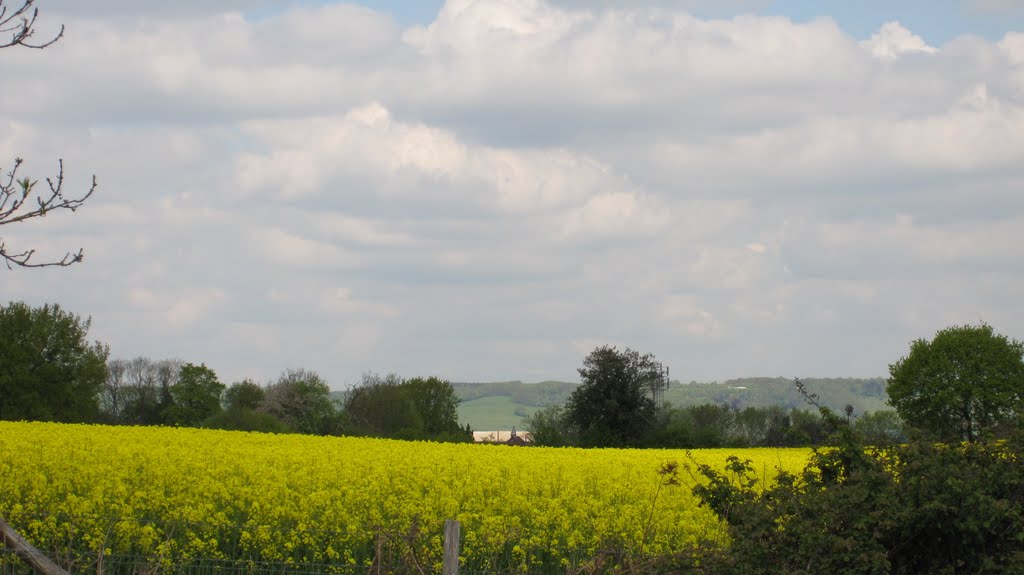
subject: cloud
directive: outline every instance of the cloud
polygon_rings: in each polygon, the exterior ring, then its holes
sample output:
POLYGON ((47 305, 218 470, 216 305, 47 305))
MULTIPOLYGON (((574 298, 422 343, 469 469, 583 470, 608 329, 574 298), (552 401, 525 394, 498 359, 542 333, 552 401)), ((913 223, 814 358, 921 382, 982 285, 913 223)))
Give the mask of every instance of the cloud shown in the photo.
MULTIPOLYGON (((556 148, 516 149, 476 145, 461 140, 454 132, 422 124, 397 121, 379 102, 352 109, 342 116, 248 122, 243 129, 263 151, 244 154, 237 165, 239 188, 249 194, 274 196, 286 200, 319 199, 335 203, 373 204, 399 201, 435 212, 439 205, 451 210, 481 214, 544 214, 591 202, 591 211, 601 208, 592 202, 629 202, 632 195, 607 195, 626 184, 606 167, 583 155, 556 148), (601 193, 607 194, 595 200, 592 196, 601 193)), ((633 213, 633 206, 623 206, 633 213)))
POLYGON ((874 56, 881 59, 895 59, 904 54, 934 54, 939 50, 929 45, 921 38, 897 22, 887 22, 869 40, 863 41, 862 45, 869 49, 874 56))
POLYGON ((69 35, 53 49, 0 53, 18 88, 0 92, 0 159, 23 156, 32 177, 45 177, 64 157, 68 187, 80 190, 96 172, 101 187, 86 208, 29 225, 1 228, 5 241, 53 254, 84 246, 87 263, 58 273, 8 273, 6 298, 57 302, 94 319, 94 335, 110 344, 114 357, 176 357, 209 364, 229 381, 246 376, 265 380, 292 366, 318 370, 337 388, 369 369, 468 380, 573 378, 582 356, 603 342, 653 352, 684 380, 753 375, 880 375, 914 337, 983 317, 1011 335, 1024 331, 1024 315, 1015 302, 1024 267, 1017 245, 1024 214, 1019 191, 1024 179, 1024 44, 1014 32, 995 42, 968 36, 934 47, 901 23, 888 23, 862 43, 828 17, 808 22, 748 14, 759 7, 743 2, 726 18, 710 19, 708 2, 450 1, 430 24, 401 29, 393 16, 346 4, 134 3, 54 4, 69 35))

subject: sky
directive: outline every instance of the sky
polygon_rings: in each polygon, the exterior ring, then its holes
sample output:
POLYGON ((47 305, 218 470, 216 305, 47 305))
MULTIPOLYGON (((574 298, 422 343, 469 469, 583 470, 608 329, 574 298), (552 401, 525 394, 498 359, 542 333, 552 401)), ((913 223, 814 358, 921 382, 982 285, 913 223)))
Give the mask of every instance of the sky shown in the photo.
POLYGON ((295 367, 317 371, 337 390, 358 382, 364 372, 443 377, 453 381, 574 380, 585 356, 600 344, 652 353, 681 381, 719 381, 739 377, 884 377, 911 344, 947 326, 985 322, 1009 337, 1024 338, 1024 3, 1014 0, 864 1, 776 0, 376 0, 353 4, 319 1, 214 0, 167 2, 40 0, 39 39, 65 25, 65 38, 46 50, 0 49, 0 171, 24 157, 22 175, 45 180, 63 158, 67 193, 84 192, 95 173, 99 189, 80 210, 0 228, 9 249, 34 248, 41 259, 84 248, 85 261, 70 268, 0 270, 0 302, 54 303, 91 321, 90 338, 109 344, 111 358, 176 358, 213 368, 225 383, 251 378, 264 383, 295 367))

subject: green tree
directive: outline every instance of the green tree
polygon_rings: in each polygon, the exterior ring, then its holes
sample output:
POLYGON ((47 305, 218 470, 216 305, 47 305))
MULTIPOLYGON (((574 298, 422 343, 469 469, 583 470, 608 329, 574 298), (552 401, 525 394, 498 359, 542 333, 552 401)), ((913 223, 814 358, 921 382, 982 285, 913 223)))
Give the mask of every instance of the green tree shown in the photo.
POLYGON ((197 366, 191 363, 187 363, 181 366, 177 382, 170 386, 169 390, 173 404, 166 410, 165 417, 166 422, 174 425, 197 426, 205 420, 221 411, 221 396, 224 391, 225 387, 218 379, 215 372, 204 364, 197 366))
POLYGON ((211 429, 272 433, 286 433, 291 431, 285 424, 270 414, 253 410, 236 408, 225 410, 208 418, 201 423, 201 427, 211 429))
POLYGON ((628 348, 621 352, 610 346, 600 346, 593 351, 585 358, 583 367, 578 370, 582 382, 572 393, 567 404, 567 419, 579 430, 581 444, 592 446, 622 446, 637 445, 655 421, 656 405, 650 394, 653 380, 663 379, 663 365, 650 354, 641 354, 628 348))
POLYGON ((909 354, 891 365, 887 389, 890 402, 907 425, 926 431, 943 440, 952 441, 974 441, 985 431, 1009 424, 1019 417, 1024 386, 1024 344, 995 333, 992 327, 984 324, 977 326, 968 325, 951 327, 938 331, 932 341, 919 339, 912 342, 909 354))
POLYGON ((349 421, 350 431, 356 434, 383 437, 400 437, 410 439, 422 439, 424 434, 424 423, 412 399, 403 386, 403 380, 395 374, 384 376, 371 373, 363 374, 362 382, 347 392, 344 403, 344 409, 349 421))
POLYGON ((290 431, 288 426, 271 414, 258 410, 265 400, 266 392, 263 387, 249 379, 233 383, 223 394, 222 399, 224 410, 204 420, 200 426, 207 428, 229 430, 283 433, 290 431))
POLYGON ((266 393, 263 387, 249 379, 247 379, 234 383, 224 392, 223 403, 224 407, 226 411, 237 410, 256 410, 264 400, 266 393))
POLYGON ((461 429, 458 420, 458 406, 460 401, 449 381, 432 376, 427 378, 417 377, 406 380, 402 386, 410 398, 423 423, 423 430, 429 436, 437 437, 460 433, 461 429))
POLYGON ((285 371, 276 382, 268 386, 259 410, 270 414, 284 423, 295 432, 307 434, 328 435, 337 434, 340 422, 336 407, 330 397, 330 387, 316 372, 303 369, 285 371))
POLYGON ((704 447, 720 447, 730 443, 735 434, 736 425, 735 418, 735 412, 727 405, 708 403, 687 407, 686 410, 687 414, 695 432, 695 441, 697 446, 704 447))
MULTIPOLYGON (((83 205, 96 189, 97 183, 94 175, 91 187, 79 198, 67 197, 64 188, 63 161, 59 159, 57 172, 54 178, 46 178, 47 190, 41 193, 39 182, 28 177, 19 177, 19 171, 23 163, 22 158, 16 158, 12 167, 5 177, 0 179, 0 226, 41 218, 53 211, 66 210, 73 212, 83 205)), ((21 47, 41 49, 51 45, 63 37, 64 27, 54 36, 39 43, 33 40, 38 9, 34 7, 35 0, 24 0, 6 6, 4 0, 0 0, 0 30, 7 36, 0 40, 0 48, 21 47)), ((12 265, 23 267, 67 266, 83 261, 83 252, 80 248, 77 253, 67 252, 63 259, 41 262, 32 260, 36 250, 10 251, 0 236, 0 257, 10 270, 12 265)))
POLYGON ((907 436, 903 424, 895 410, 877 410, 879 411, 865 413, 853 422, 854 427, 867 443, 874 446, 886 446, 906 442, 907 436))
POLYGON ((794 408, 790 412, 790 427, 787 433, 787 444, 791 446, 810 445, 819 445, 825 442, 830 432, 827 424, 818 412, 794 408))
POLYGON ((13 302, 0 309, 0 414, 0 420, 33 420, 67 422, 89 422, 97 420, 99 413, 99 396, 106 379, 107 347, 98 342, 90 343, 86 340, 91 321, 65 311, 57 304, 33 308, 22 302, 13 302))
POLYGON ((403 379, 395 374, 385 376, 369 373, 364 375, 361 383, 347 392, 344 401, 344 412, 347 418, 348 432, 353 434, 413 440, 428 440, 461 442, 472 440, 472 430, 468 427, 460 427, 458 421, 458 408, 459 400, 452 385, 447 381, 436 377, 403 379))
POLYGON ((558 405, 550 405, 536 411, 522 421, 527 431, 531 433, 534 445, 556 447, 569 446, 575 444, 575 434, 572 426, 568 421, 564 406, 558 405))

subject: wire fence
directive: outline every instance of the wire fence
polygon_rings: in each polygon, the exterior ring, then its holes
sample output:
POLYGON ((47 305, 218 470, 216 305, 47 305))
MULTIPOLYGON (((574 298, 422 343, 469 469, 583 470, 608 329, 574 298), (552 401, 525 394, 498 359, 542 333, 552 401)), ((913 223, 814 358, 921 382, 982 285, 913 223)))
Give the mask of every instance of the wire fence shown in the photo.
MULTIPOLYGON (((59 565, 73 575, 93 574, 102 575, 332 575, 438 575, 442 572, 436 568, 399 563, 363 566, 342 566, 326 563, 305 563, 262 561, 256 562, 244 562, 203 558, 196 558, 186 562, 169 565, 162 564, 162 558, 151 556, 109 556, 99 560, 69 564, 58 561, 59 565)), ((0 575, 38 575, 31 567, 8 550, 0 549, 0 575)), ((523 575, 523 571, 503 570, 485 570, 460 568, 457 575, 523 575)), ((565 574, 568 570, 562 569, 554 572, 565 574)))
MULTIPOLYGON (((368 535, 359 540, 338 530, 302 527, 305 543, 292 548, 279 544, 295 525, 244 525, 199 521, 171 521, 140 517, 55 514, 20 515, 12 527, 28 543, 69 573, 95 573, 99 575, 158 575, 182 573, 201 575, 302 575, 309 574, 382 575, 386 573, 421 575, 436 571, 423 554, 428 539, 415 526, 409 533, 395 534, 379 526, 365 530, 368 535), (259 545, 241 541, 243 531, 278 543, 259 545), (348 547, 344 556, 337 554, 325 559, 325 549, 342 541, 348 547), (160 553, 144 553, 139 549, 158 549, 160 553), (149 543, 140 543, 140 534, 149 539, 149 543)), ((11 550, 0 544, 0 575, 33 574, 32 568, 11 550)))
MULTIPOLYGON (((73 575, 85 573, 95 573, 99 575, 163 575, 178 574, 201 575, 312 575, 317 574, 372 575, 387 573, 398 573, 402 571, 388 568, 384 569, 373 566, 355 566, 344 568, 335 565, 319 563, 304 563, 263 561, 259 562, 195 558, 180 563, 166 564, 166 558, 154 556, 113 556, 98 556, 86 561, 81 556, 70 562, 63 558, 57 558, 58 565, 73 575)), ((7 550, 0 550, 0 575, 36 575, 32 567, 7 550)))
MULTIPOLYGON (((531 535, 521 530, 464 533, 458 528, 452 538, 448 532, 449 522, 413 518, 411 523, 384 525, 352 525, 323 529, 314 525, 285 522, 258 525, 248 521, 231 522, 231 518, 192 521, 147 517, 15 511, 9 508, 11 527, 42 554, 72 575, 87 573, 101 575, 304 575, 308 574, 379 575, 454 575, 444 567, 458 564, 458 575, 548 575, 616 573, 649 573, 661 569, 666 561, 685 572, 699 549, 717 547, 720 542, 702 538, 693 545, 661 556, 639 550, 624 539, 600 539, 596 545, 567 547, 564 541, 548 540, 549 544, 527 545, 524 539, 531 535), (448 542, 457 542, 453 556, 448 542), (464 541, 478 542, 463 549, 464 541), (485 550, 480 541, 491 540, 485 550)), ((34 575, 30 566, 0 545, 0 575, 34 575)))
MULTIPOLYGON (((179 549, 168 553, 158 554, 133 552, 131 543, 116 541, 117 526, 151 526, 165 542, 186 533, 207 532, 223 525, 204 522, 161 522, 145 518, 54 515, 48 514, 18 521, 21 526, 35 526, 19 532, 30 541, 46 541, 36 546, 40 552, 72 575, 88 574, 107 575, 308 575, 319 574, 360 575, 441 575, 444 563, 459 565, 459 547, 442 564, 442 550, 433 531, 422 531, 415 525, 401 532, 388 531, 380 527, 370 529, 357 554, 325 561, 309 559, 323 556, 323 549, 293 549, 290 556, 275 560, 235 541, 221 541, 215 552, 221 557, 213 557, 179 549), (99 545, 75 526, 103 524, 108 538, 99 545), (58 526, 59 533, 47 532, 46 526, 58 526)), ((593 556, 567 564, 560 562, 536 562, 526 570, 508 554, 500 553, 488 559, 459 567, 458 575, 522 575, 526 573, 562 574, 592 570, 579 568, 593 556)), ((36 575, 31 566, 10 550, 0 545, 0 575, 36 575)), ((342 534, 336 530, 313 530, 325 543, 342 534)), ((279 532, 288 528, 280 526, 257 526, 257 530, 279 532)), ((598 554, 603 558, 614 557, 618 552, 598 554)))

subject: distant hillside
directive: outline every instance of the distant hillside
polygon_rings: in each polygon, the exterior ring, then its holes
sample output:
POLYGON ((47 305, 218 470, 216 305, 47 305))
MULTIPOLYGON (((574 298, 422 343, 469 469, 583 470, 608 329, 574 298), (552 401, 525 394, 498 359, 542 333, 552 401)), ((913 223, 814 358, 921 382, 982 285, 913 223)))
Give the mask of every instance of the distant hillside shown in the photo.
MULTIPOLYGON (((459 417, 461 424, 469 423, 474 430, 492 430, 509 429, 514 425, 522 429, 522 420, 542 406, 565 403, 577 383, 552 381, 531 384, 518 381, 492 383, 452 383, 460 400, 459 417)), ((775 405, 787 407, 805 407, 806 403, 796 390, 791 379, 779 378, 743 378, 724 382, 683 384, 674 380, 665 394, 665 400, 676 407, 707 403, 726 404, 739 409, 775 405)), ((852 378, 810 378, 803 380, 811 392, 817 394, 822 405, 840 411, 848 404, 853 406, 856 413, 886 409, 885 378, 862 379, 852 378)))
POLYGON ((526 383, 519 381, 508 381, 489 383, 452 383, 456 395, 465 402, 487 397, 504 396, 512 398, 515 402, 534 407, 542 407, 556 403, 563 403, 578 384, 573 382, 548 381, 537 383, 526 383))
MULTIPOLYGON (((704 384, 700 383, 680 384, 675 381, 665 393, 665 399, 673 405, 684 406, 705 403, 727 404, 740 409, 750 406, 763 406, 780 405, 784 407, 807 407, 805 400, 797 391, 791 378, 742 378, 719 383, 704 384)), ((855 413, 887 409, 887 396, 885 392, 886 379, 878 378, 867 379, 845 378, 809 378, 803 380, 809 391, 818 395, 821 404, 838 411, 843 409, 848 404, 853 406, 855 413)))
POLYGON ((518 381, 489 383, 452 383, 454 390, 462 402, 459 407, 459 421, 463 424, 469 423, 473 429, 490 431, 510 429, 514 426, 522 429, 522 420, 538 409, 549 405, 564 403, 578 383, 550 381, 528 384, 518 381))

